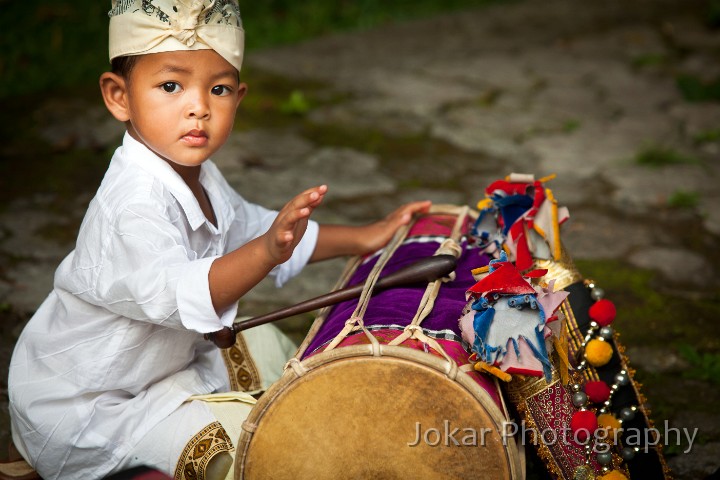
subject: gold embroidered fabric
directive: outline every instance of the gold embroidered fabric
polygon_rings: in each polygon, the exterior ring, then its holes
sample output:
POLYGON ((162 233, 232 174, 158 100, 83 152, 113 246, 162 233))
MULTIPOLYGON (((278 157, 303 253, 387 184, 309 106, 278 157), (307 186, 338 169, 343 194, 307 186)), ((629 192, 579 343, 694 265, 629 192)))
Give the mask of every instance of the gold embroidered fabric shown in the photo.
POLYGON ((211 459, 217 454, 234 450, 232 442, 225 430, 219 422, 213 422, 203 429, 190 440, 184 449, 178 461, 174 477, 175 480, 204 480, 206 468, 211 459))
POLYGON ((582 280, 582 276, 573 263, 567 250, 561 247, 561 256, 558 260, 552 259, 535 259, 535 268, 540 269, 547 269, 546 279, 555 279, 555 290, 560 290, 582 280))
POLYGON ((254 392, 262 389, 260 376, 243 336, 241 334, 237 336, 235 345, 227 349, 221 349, 222 355, 225 362, 229 377, 231 390, 254 392))

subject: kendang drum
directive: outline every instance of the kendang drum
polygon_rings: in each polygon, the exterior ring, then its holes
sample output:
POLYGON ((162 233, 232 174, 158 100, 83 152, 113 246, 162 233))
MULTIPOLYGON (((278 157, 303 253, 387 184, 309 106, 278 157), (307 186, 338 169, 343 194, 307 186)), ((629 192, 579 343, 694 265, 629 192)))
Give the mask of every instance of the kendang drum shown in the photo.
POLYGON ((235 478, 279 479, 326 478, 479 478, 505 479, 525 477, 520 453, 513 437, 505 432, 509 418, 496 377, 475 370, 468 343, 464 343, 457 319, 467 304, 466 292, 475 282, 471 271, 488 265, 492 257, 467 242, 467 234, 478 214, 466 207, 434 206, 430 213, 420 217, 399 232, 385 250, 350 263, 338 286, 365 284, 360 299, 345 301, 321 312, 295 357, 289 362, 284 374, 260 399, 243 426, 237 449, 235 478), (377 280, 424 257, 451 254, 458 259, 454 274, 431 282, 373 292, 377 280))

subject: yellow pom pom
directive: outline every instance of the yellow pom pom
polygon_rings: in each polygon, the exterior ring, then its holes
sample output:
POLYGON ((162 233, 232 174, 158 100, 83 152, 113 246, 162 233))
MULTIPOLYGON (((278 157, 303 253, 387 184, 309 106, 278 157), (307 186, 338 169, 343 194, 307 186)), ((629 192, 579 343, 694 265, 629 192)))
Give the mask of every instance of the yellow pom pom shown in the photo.
POLYGON ((608 363, 612 357, 613 353, 612 346, 607 342, 598 339, 594 339, 589 341, 585 348, 585 357, 590 364, 595 367, 600 367, 608 363))
POLYGON ((598 416, 598 424, 600 428, 607 428, 613 430, 621 428, 621 423, 614 415, 607 413, 598 416))
POLYGON ((626 476, 618 470, 614 470, 603 476, 602 475, 601 480, 628 480, 626 476))

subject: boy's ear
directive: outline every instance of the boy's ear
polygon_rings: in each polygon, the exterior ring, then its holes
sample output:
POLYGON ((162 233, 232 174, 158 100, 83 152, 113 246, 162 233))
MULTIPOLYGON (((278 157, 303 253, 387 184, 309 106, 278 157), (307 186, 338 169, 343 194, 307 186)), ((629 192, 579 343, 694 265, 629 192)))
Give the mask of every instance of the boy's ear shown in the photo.
POLYGON ((246 83, 243 82, 239 84, 238 88, 238 92, 236 108, 239 107, 240 104, 247 92, 247 88, 248 88, 246 83))
POLYGON ((101 92, 106 106, 112 115, 118 120, 122 122, 126 122, 130 119, 128 102, 127 81, 121 76, 110 72, 106 72, 101 75, 99 80, 101 92))

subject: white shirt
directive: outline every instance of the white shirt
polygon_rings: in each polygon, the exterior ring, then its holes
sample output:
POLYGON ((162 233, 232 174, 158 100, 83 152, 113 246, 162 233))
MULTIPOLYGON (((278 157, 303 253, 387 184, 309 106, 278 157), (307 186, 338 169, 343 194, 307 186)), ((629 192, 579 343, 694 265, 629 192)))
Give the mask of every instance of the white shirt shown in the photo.
MULTIPOLYGON (((219 350, 200 335, 231 325, 236 315, 237 303, 218 316, 212 307, 207 276, 213 260, 266 232, 277 213, 246 202, 231 188, 211 161, 202 164, 200 178, 216 214, 217 228, 207 220, 189 188, 172 167, 126 133, 122 146, 116 150, 102 183, 83 220, 75 250, 66 257, 56 271, 53 290, 22 332, 12 357, 9 375, 10 411, 14 441, 43 478, 100 478, 110 471, 151 427, 171 413, 191 395, 229 390, 229 381, 219 350)), ((273 271, 278 286, 302 269, 315 248, 318 226, 312 221, 290 260, 273 271)))

